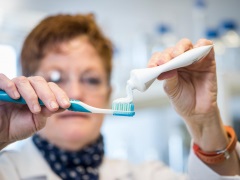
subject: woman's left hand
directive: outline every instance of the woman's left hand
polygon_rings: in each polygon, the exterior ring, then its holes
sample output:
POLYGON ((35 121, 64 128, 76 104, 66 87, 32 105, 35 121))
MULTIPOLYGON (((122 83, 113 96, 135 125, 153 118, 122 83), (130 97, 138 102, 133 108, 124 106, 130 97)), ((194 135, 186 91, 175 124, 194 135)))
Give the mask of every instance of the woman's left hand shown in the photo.
MULTIPOLYGON (((216 70, 216 66, 214 56, 214 52, 213 48, 206 57, 199 61, 187 67, 180 68, 163 74, 157 78, 161 80, 164 79, 166 80, 164 85, 165 91, 173 104, 177 112, 185 119, 192 119, 193 116, 205 116, 209 114, 215 113, 217 108, 217 93, 216 70)), ((187 39, 183 39, 177 43, 175 47, 167 49, 161 53, 155 54, 149 63, 149 67, 157 66, 165 63, 175 57, 193 48, 205 45, 210 45, 213 43, 208 40, 200 40, 195 46, 187 39)), ((203 121, 198 123, 204 123, 203 121)))
MULTIPOLYGON (((178 113, 185 121, 195 142, 199 144, 203 148, 207 150, 212 150, 216 148, 224 148, 227 143, 227 138, 225 134, 218 109, 217 102, 217 89, 216 66, 214 55, 214 49, 212 49, 208 55, 202 59, 195 63, 186 67, 181 68, 164 73, 159 76, 158 79, 161 80, 165 79, 164 88, 171 102, 175 109, 178 113), (209 135, 207 132, 211 133, 211 131, 217 129, 218 134, 217 135, 221 134, 223 141, 217 144, 212 146, 208 146, 205 142, 203 137, 209 135)), ((199 40, 194 46, 189 39, 183 39, 177 43, 175 47, 169 48, 162 52, 154 54, 149 63, 149 67, 157 66, 165 63, 175 57, 193 48, 206 45, 210 45, 213 43, 211 41, 204 39, 199 40)), ((209 140, 209 136, 205 138, 209 140)))
MULTIPOLYGON (((157 79, 161 80, 165 79, 164 88, 173 106, 178 113, 184 120, 192 137, 194 142, 205 152, 221 150, 225 149, 229 142, 229 140, 225 131, 220 115, 217 103, 217 87, 216 66, 214 52, 214 47, 206 57, 191 65, 161 74, 157 79)), ((149 67, 159 66, 159 65, 163 64, 177 56, 193 48, 206 45, 212 45, 211 41, 204 39, 199 40, 194 46, 189 39, 182 39, 173 48, 169 48, 162 52, 154 54, 149 63, 149 67)), ((214 171, 222 175, 233 175, 240 174, 239 165, 239 160, 235 150, 233 151, 230 158, 219 164, 213 166, 209 165, 214 171)))

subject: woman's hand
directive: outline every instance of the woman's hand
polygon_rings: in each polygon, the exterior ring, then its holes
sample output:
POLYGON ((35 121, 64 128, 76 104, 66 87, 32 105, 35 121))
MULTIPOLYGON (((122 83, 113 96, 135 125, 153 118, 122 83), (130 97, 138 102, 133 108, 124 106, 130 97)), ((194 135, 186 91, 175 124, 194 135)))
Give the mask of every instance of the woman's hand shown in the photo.
POLYGON ((53 114, 64 110, 64 108, 68 108, 70 105, 69 99, 63 90, 59 88, 56 84, 50 82, 46 82, 43 78, 39 76, 28 77, 17 77, 11 80, 4 75, 0 73, 0 89, 4 90, 8 95, 14 99, 18 99, 21 95, 27 103, 26 105, 11 103, 0 101, 0 150, 7 145, 18 140, 24 139, 30 136, 34 133, 41 129, 45 126, 47 118, 53 114), (45 106, 40 106, 38 102, 38 97, 42 100, 45 106))
MULTIPOLYGON (((181 68, 160 75, 157 79, 166 79, 164 86, 166 92, 173 104, 176 110, 180 115, 186 119, 192 119, 193 116, 205 116, 209 114, 215 114, 217 107, 217 89, 216 70, 216 66, 214 56, 214 50, 212 49, 210 53, 203 59, 198 62, 191 65, 187 67, 181 68)), ((175 57, 193 48, 205 45, 210 45, 213 43, 208 40, 201 40, 194 46, 188 39, 184 39, 177 43, 175 47, 170 48, 161 53, 155 54, 151 60, 149 64, 150 67, 161 65, 175 57)), ((198 122, 198 124, 204 123, 206 122, 198 122)))
MULTIPOLYGON (((214 56, 214 51, 213 48, 206 57, 199 61, 187 67, 182 68, 161 74, 158 78, 159 80, 165 79, 164 88, 171 102, 175 109, 183 118, 190 127, 195 128, 200 131, 206 126, 216 125, 220 123, 220 117, 218 112, 217 101, 217 87, 216 70, 216 66, 214 56)), ((152 67, 157 66, 165 63, 175 57, 195 47, 206 45, 210 45, 213 43, 211 41, 202 39, 203 40, 198 41, 196 45, 194 45, 187 39, 183 39, 177 43, 175 47, 167 49, 161 53, 156 53, 150 61, 148 66, 152 67)), ((196 135, 197 140, 202 136, 201 132, 197 132, 201 134, 191 132, 193 136, 196 135)))
MULTIPOLYGON (((214 47, 207 56, 192 65, 174 70, 162 74, 157 78, 161 80, 165 79, 164 88, 173 106, 178 113, 184 120, 192 137, 194 142, 199 145, 202 150, 207 152, 212 151, 223 150, 227 147, 229 140, 226 134, 220 115, 217 103, 217 89, 216 66, 214 54, 214 47)), ((183 39, 177 43, 175 47, 169 48, 162 52, 154 54, 149 63, 149 67, 158 66, 165 63, 175 57, 193 48, 205 45, 212 45, 211 41, 204 39, 199 40, 194 46, 189 39, 183 39)), ((234 151, 230 159, 219 165, 217 165, 210 167, 220 174, 227 175, 239 174, 239 161, 235 151, 234 151), (228 167, 235 167, 231 168, 228 167)))

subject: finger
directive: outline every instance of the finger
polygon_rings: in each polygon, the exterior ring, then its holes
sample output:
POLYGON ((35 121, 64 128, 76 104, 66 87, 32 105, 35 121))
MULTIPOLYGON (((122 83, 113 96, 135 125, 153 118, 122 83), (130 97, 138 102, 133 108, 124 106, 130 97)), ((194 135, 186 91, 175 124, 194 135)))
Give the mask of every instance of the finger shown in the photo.
POLYGON ((35 91, 31 85, 28 79, 29 78, 23 77, 25 76, 22 76, 15 78, 12 80, 15 84, 18 90, 18 91, 22 97, 23 97, 27 104, 29 108, 32 113, 39 113, 41 110, 41 108, 38 101, 38 97, 35 91))
POLYGON ((52 82, 49 82, 48 84, 51 90, 55 95, 57 101, 59 105, 63 108, 68 108, 70 106, 70 102, 68 97, 66 93, 56 84, 52 82))
MULTIPOLYGON (((149 67, 153 67, 161 65, 169 61, 173 58, 172 55, 171 55, 174 48, 172 47, 165 49, 163 52, 159 53, 155 53, 150 61, 149 67)), ((176 75, 177 73, 178 72, 174 70, 172 71, 166 72, 161 74, 158 76, 158 80, 161 80, 170 78, 176 75)))
MULTIPOLYGON (((211 40, 203 39, 199 39, 195 45, 194 44, 195 49, 197 47, 209 45, 213 45, 213 42, 211 40)), ((210 52, 206 57, 210 57, 210 59, 213 59, 211 60, 215 59, 214 54, 215 54, 214 49, 213 47, 210 52)))
POLYGON ((33 77, 28 77, 28 79, 31 85, 35 91, 37 95, 42 101, 47 108, 51 111, 55 111, 59 109, 59 106, 56 99, 55 95, 52 91, 47 82, 43 77, 39 76, 31 76, 33 77))
POLYGON ((13 82, 7 77, 3 74, 0 73, 0 89, 4 90, 10 97, 14 99, 18 99, 20 96, 19 92, 18 92, 16 87, 14 83, 15 82, 13 82))
POLYGON ((174 57, 178 56, 188 50, 192 49, 193 47, 193 46, 192 42, 188 39, 185 38, 181 40, 177 43, 172 52, 172 57, 174 57))
POLYGON ((210 40, 204 39, 199 39, 195 45, 194 46, 194 47, 198 47, 207 45, 211 45, 214 43, 210 40))
POLYGON ((165 63, 171 59, 172 59, 172 56, 171 56, 173 48, 171 47, 166 49, 162 52, 157 52, 153 54, 149 61, 148 66, 149 67, 153 67, 158 66, 165 63))

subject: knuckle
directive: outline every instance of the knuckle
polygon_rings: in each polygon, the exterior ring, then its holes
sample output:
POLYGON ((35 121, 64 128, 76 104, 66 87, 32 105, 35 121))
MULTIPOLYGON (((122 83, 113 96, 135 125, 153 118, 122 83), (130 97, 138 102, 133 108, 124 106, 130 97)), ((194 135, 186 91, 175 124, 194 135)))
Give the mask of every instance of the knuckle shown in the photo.
POLYGON ((38 98, 39 97, 32 95, 34 96, 31 96, 29 100, 32 102, 37 102, 38 98))
POLYGON ((25 84, 29 82, 27 78, 24 76, 19 76, 19 77, 15 79, 15 82, 18 84, 25 84))
POLYGON ((59 85, 53 82, 48 82, 50 89, 54 92, 58 92, 58 94, 60 94, 62 96, 66 97, 67 95, 65 91, 59 87, 59 85))
POLYGON ((183 38, 179 41, 187 43, 191 43, 190 39, 186 38, 183 38))
POLYGON ((159 59, 162 55, 164 53, 156 52, 152 55, 152 56, 151 60, 155 61, 159 59))
POLYGON ((36 94, 32 94, 28 96, 28 101, 34 104, 38 102, 38 96, 36 94))
POLYGON ((210 40, 208 40, 206 39, 202 38, 198 40, 197 43, 198 44, 212 44, 214 43, 210 40))
POLYGON ((200 39, 198 39, 197 44, 200 44, 204 42, 206 40, 202 38, 200 39))
POLYGON ((7 84, 6 88, 10 90, 14 90, 15 88, 15 84, 11 81, 10 80, 7 84))
POLYGON ((46 81, 43 77, 39 76, 33 76, 35 77, 31 77, 29 78, 31 82, 36 83, 45 83, 46 81))
POLYGON ((59 87, 56 83, 52 82, 48 82, 48 85, 51 87, 55 88, 59 88, 59 87))
POLYGON ((154 52, 152 56, 153 58, 156 57, 160 56, 162 53, 160 52, 154 52))

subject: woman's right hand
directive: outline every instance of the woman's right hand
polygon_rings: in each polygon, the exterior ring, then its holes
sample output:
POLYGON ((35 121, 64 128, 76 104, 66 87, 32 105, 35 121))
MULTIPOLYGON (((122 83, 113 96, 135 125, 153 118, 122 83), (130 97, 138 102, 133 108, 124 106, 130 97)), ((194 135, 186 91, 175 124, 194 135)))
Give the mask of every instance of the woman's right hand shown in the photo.
POLYGON ((13 142, 24 139, 30 136, 44 127, 46 123, 47 118, 51 116, 52 114, 63 111, 70 106, 69 99, 65 92, 54 83, 50 82, 46 82, 45 79, 39 76, 25 77, 23 76, 17 77, 11 80, 4 75, 5 74, 0 74, 0 89, 5 91, 12 99, 17 99, 21 96, 26 100, 27 105, 18 104, 0 101, 0 149, 13 142), (39 106, 38 98, 42 100, 45 106, 39 106))

